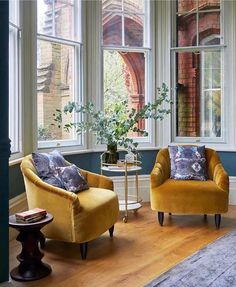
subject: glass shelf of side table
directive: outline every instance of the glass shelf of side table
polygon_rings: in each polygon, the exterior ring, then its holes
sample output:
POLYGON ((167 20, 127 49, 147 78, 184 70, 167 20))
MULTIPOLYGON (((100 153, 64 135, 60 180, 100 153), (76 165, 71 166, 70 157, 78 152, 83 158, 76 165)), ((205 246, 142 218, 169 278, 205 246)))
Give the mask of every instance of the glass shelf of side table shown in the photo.
POLYGON ((141 204, 142 200, 139 196, 138 176, 138 172, 142 169, 141 165, 141 161, 136 160, 131 163, 129 163, 125 160, 122 161, 122 163, 116 164, 109 164, 102 161, 102 158, 101 160, 101 173, 106 172, 111 172, 124 173, 124 177, 125 189, 124 199, 120 199, 119 201, 119 205, 120 211, 124 211, 126 213, 125 214, 122 221, 126 223, 128 219, 128 212, 130 211, 137 212, 138 209, 142 206, 141 204), (132 172, 136 173, 135 174, 135 179, 136 195, 129 195, 128 186, 128 174, 132 172))

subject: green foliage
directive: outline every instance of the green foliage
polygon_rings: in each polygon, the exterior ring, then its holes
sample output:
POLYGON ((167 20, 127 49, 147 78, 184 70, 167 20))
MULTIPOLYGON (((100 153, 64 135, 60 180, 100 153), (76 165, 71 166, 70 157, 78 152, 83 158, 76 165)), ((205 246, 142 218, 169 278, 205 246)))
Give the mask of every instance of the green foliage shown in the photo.
POLYGON ((119 101, 124 101, 128 99, 128 92, 127 88, 125 84, 125 76, 124 72, 125 64, 122 58, 118 52, 117 51, 105 50, 104 53, 104 89, 104 110, 106 114, 112 112, 112 108, 114 101, 115 103, 119 97, 119 101))
POLYGON ((92 132, 96 135, 97 143, 104 143, 108 145, 112 145, 116 144, 130 150, 136 150, 138 143, 128 136, 129 131, 140 133, 138 135, 147 136, 148 132, 137 127, 137 125, 140 120, 147 119, 162 120, 165 116, 171 112, 170 107, 171 102, 168 97, 168 87, 163 83, 161 88, 158 88, 158 96, 155 102, 144 105, 143 108, 138 111, 134 109, 129 109, 127 101, 116 102, 111 106, 112 111, 107 114, 102 111, 96 111, 95 106, 90 102, 84 105, 80 105, 75 102, 70 102, 65 106, 63 110, 55 110, 54 119, 59 127, 62 125, 62 113, 68 114, 74 112, 80 114, 84 120, 80 122, 71 122, 64 125, 65 130, 68 131, 75 127, 76 133, 80 134, 87 131, 92 132), (168 108, 164 108, 164 104, 168 104, 168 108))
POLYGON ((39 125, 38 128, 38 140, 40 141, 51 140, 55 139, 52 133, 49 128, 50 127, 46 127, 42 125, 39 125))

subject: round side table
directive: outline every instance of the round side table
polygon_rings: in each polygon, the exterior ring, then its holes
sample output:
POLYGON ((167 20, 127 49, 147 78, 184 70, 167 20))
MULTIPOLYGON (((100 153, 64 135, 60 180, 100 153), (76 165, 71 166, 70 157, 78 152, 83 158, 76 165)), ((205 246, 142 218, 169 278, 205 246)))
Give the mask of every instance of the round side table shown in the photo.
POLYGON ((19 233, 16 240, 22 243, 22 251, 17 257, 20 264, 16 267, 10 272, 12 279, 19 281, 28 281, 37 280, 42 278, 48 275, 52 270, 50 266, 46 264, 41 261, 44 255, 39 249, 39 241, 42 248, 44 246, 45 240, 43 233, 40 231, 42 227, 49 223, 53 220, 53 216, 51 214, 47 213, 46 217, 43 219, 33 223, 20 223, 16 221, 15 215, 9 216, 9 226, 18 229, 19 233))

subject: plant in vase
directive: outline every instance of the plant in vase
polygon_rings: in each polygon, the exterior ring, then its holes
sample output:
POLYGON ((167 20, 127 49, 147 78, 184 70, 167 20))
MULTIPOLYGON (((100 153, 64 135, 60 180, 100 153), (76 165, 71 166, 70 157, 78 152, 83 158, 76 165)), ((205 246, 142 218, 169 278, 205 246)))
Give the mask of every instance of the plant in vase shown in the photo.
POLYGON ((75 102, 70 102, 62 109, 64 110, 57 109, 54 118, 59 128, 63 123, 63 119, 62 115, 75 112, 82 115, 82 121, 69 122, 63 125, 64 129, 69 132, 73 127, 78 135, 85 132, 93 132, 96 137, 97 143, 103 144, 107 144, 108 155, 106 159, 108 163, 116 163, 118 158, 117 147, 119 146, 124 148, 129 151, 136 152, 139 143, 129 136, 130 132, 136 133, 141 136, 148 136, 148 132, 144 129, 138 127, 138 123, 142 120, 148 119, 161 120, 171 112, 170 106, 171 102, 168 96, 168 87, 163 83, 161 88, 157 88, 158 94, 157 99, 152 103, 148 103, 139 110, 133 108, 129 108, 127 101, 117 102, 112 105, 109 113, 105 113, 102 111, 97 111, 93 103, 90 102, 84 105, 81 105, 75 102), (168 107, 165 107, 167 103, 168 107))

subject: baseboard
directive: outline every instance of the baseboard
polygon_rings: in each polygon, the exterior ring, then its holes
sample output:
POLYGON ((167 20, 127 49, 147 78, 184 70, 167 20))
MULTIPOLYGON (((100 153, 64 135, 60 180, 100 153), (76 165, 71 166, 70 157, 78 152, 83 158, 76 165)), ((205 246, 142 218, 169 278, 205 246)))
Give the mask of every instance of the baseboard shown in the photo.
MULTIPOLYGON (((150 200, 149 191, 150 187, 149 185, 150 179, 150 175, 138 175, 138 182, 139 196, 142 200, 144 202, 149 202, 150 200)), ((125 192, 124 183, 124 176, 115 176, 110 178, 114 181, 114 189, 118 195, 119 199, 124 199, 125 192)), ((128 177, 128 189, 129 195, 135 196, 136 194, 136 183, 135 176, 133 175, 129 176, 128 177)))
MULTIPOLYGON (((11 199, 10 198, 9 205, 9 214, 11 215, 17 213, 15 212, 19 212, 27 210, 28 208, 26 196, 26 194, 25 192, 21 194, 11 199)), ((15 229, 11 228, 9 228, 9 240, 11 240, 15 238, 18 233, 15 229)))

